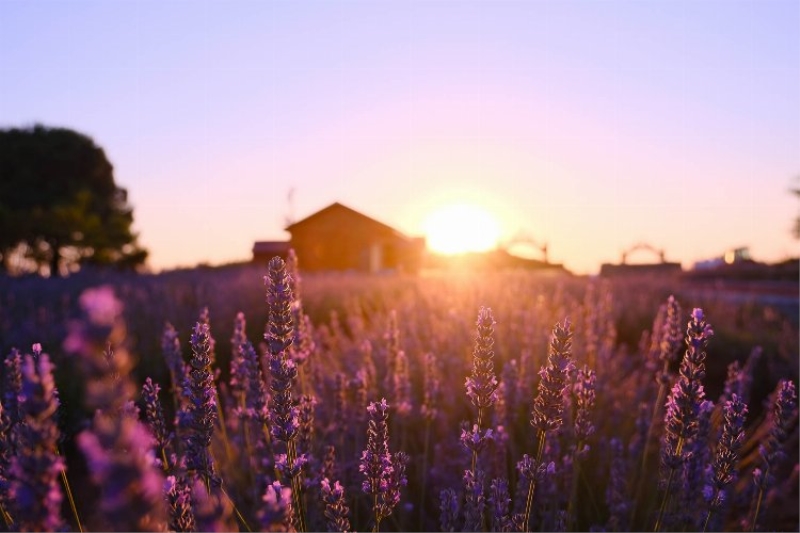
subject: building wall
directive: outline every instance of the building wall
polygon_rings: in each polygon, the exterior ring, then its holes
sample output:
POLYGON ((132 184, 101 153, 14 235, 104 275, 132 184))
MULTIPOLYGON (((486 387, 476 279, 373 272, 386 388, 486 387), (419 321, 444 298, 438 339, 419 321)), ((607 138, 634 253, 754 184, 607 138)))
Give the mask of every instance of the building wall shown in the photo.
POLYGON ((343 210, 332 210, 321 214, 317 217, 291 229, 291 245, 296 251, 301 269, 309 270, 353 270, 375 272, 387 269, 396 269, 402 265, 406 270, 411 265, 405 252, 412 247, 408 242, 395 234, 389 229, 368 219, 343 210))

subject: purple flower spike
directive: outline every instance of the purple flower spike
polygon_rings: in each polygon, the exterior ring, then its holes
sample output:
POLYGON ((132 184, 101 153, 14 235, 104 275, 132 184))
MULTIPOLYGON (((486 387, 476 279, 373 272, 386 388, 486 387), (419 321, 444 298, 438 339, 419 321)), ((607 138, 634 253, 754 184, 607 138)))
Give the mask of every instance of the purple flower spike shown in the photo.
POLYGON ((18 451, 12 459, 10 467, 11 480, 10 493, 15 507, 16 528, 22 531, 57 531, 64 525, 60 512, 63 497, 59 482, 59 475, 64 466, 63 460, 57 453, 58 430, 54 418, 58 406, 56 390, 52 374, 53 366, 46 354, 41 354, 36 362, 31 355, 26 355, 21 366, 22 385, 21 400, 22 422, 17 427, 18 451))
POLYGON ((726 500, 726 488, 736 481, 737 475, 736 467, 739 459, 739 453, 744 437, 744 424, 748 409, 740 397, 734 393, 731 399, 725 403, 723 410, 724 421, 722 431, 712 464, 709 470, 707 482, 703 490, 704 497, 709 506, 706 526, 712 513, 721 509, 726 500))
MULTIPOLYGON (((169 441, 169 436, 167 432, 162 406, 158 395, 160 391, 160 386, 152 381, 151 377, 147 377, 142 389, 142 396, 145 406, 145 420, 157 443, 159 455, 166 457, 167 448, 169 441)), ((164 468, 170 466, 165 464, 164 468)))
POLYGON ((388 418, 389 406, 384 398, 380 403, 373 402, 366 408, 370 417, 368 429, 368 438, 367 447, 362 453, 359 470, 364 476, 362 487, 363 492, 373 497, 373 510, 375 517, 375 525, 373 531, 378 531, 382 519, 390 515, 400 499, 400 488, 406 485, 406 478, 405 471, 409 458, 405 453, 399 452, 393 455, 389 453, 388 442, 388 418))
POLYGON ((692 320, 688 323, 686 340, 688 347, 681 364, 678 382, 674 385, 666 406, 664 452, 662 458, 667 469, 673 469, 682 464, 688 451, 683 445, 697 434, 700 410, 705 396, 702 380, 705 376, 705 348, 709 338, 713 333, 710 327, 703 319, 702 309, 695 308, 692 314, 692 320))
POLYGON ((773 396, 773 402, 770 414, 770 430, 765 442, 759 448, 763 467, 754 469, 753 478, 758 491, 751 529, 755 531, 756 529, 764 495, 775 483, 775 476, 785 456, 784 447, 789 437, 789 432, 798 414, 796 387, 793 382, 788 380, 780 380, 773 396))
POLYGON ((291 278, 287 272, 285 263, 280 257, 274 257, 268 264, 268 274, 265 278, 265 283, 267 287, 267 300, 269 311, 267 330, 264 336, 268 344, 270 353, 274 356, 282 354, 294 343, 294 332, 291 307, 294 300, 291 288, 291 278))
POLYGON ((386 490, 392 471, 392 463, 388 448, 388 412, 389 406, 384 398, 379 403, 371 402, 367 409, 370 418, 369 423, 367 449, 362 452, 361 463, 359 467, 365 478, 362 484, 362 491, 369 495, 375 496, 386 490))
POLYGON ((440 527, 442 532, 452 532, 461 530, 457 523, 460 512, 460 508, 459 499, 456 493, 453 489, 445 489, 440 492, 440 527))
POLYGON ((186 464, 187 471, 199 474, 214 484, 219 484, 220 480, 216 475, 209 448, 215 423, 217 418, 217 396, 211 369, 211 342, 208 323, 196 322, 191 338, 192 353, 188 386, 188 395, 189 402, 179 416, 179 423, 182 437, 185 442, 186 464))
POLYGON ((571 324, 566 321, 555 325, 551 339, 547 364, 539 372, 541 379, 532 414, 531 425, 543 432, 552 431, 559 428, 563 421, 563 392, 566 386, 568 374, 572 367, 571 356, 571 347, 572 337, 571 324))
POLYGON ((196 531, 196 526, 194 514, 192 508, 192 488, 184 477, 168 476, 165 481, 164 488, 170 517, 169 522, 169 527, 170 531, 181 532, 187 532, 196 531))
POLYGON ((477 331, 473 353, 473 362, 471 375, 466 380, 467 395, 472 403, 480 410, 494 404, 497 398, 496 393, 498 382, 494 372, 494 365, 493 361, 494 353, 492 349, 494 342, 494 328, 495 322, 490 308, 481 307, 478 314, 477 331))
POLYGON ((326 519, 329 532, 341 532, 345 533, 349 532, 351 527, 348 516, 349 512, 348 506, 346 505, 344 489, 339 481, 335 481, 332 487, 328 478, 323 478, 320 483, 323 501, 325 505, 324 515, 326 519))

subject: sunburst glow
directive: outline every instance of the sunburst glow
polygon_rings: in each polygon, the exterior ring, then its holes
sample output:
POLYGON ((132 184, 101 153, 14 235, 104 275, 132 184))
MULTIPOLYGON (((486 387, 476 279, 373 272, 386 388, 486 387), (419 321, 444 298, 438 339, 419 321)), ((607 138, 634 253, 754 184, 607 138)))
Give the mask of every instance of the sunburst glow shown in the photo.
POLYGON ((424 224, 424 229, 428 246, 432 251, 445 254, 453 254, 466 252, 485 251, 496 247, 500 234, 500 226, 496 218, 484 209, 473 205, 465 204, 454 204, 440 208, 429 215, 424 224))

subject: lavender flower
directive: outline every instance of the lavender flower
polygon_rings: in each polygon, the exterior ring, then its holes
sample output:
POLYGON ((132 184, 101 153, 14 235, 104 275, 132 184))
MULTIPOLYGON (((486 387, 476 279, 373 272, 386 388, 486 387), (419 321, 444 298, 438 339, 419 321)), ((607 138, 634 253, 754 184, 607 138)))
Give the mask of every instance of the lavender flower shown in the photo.
POLYGON ((246 392, 246 407, 242 414, 248 418, 257 422, 266 428, 269 421, 269 411, 268 407, 269 399, 269 395, 263 371, 258 359, 258 356, 253 346, 249 341, 246 341, 238 347, 243 359, 242 366, 248 375, 247 380, 248 388, 246 392))
POLYGON ((22 359, 20 352, 16 348, 12 348, 4 362, 5 370, 3 384, 3 402, 5 410, 12 428, 18 424, 22 419, 21 405, 20 407, 22 389, 22 375, 21 371, 22 359))
POLYGON ((297 478, 301 475, 308 465, 308 459, 306 455, 297 455, 291 463, 287 454, 277 454, 275 458, 275 464, 276 470, 280 473, 282 477, 289 480, 293 480, 297 478))
POLYGON ((681 364, 679 381, 674 385, 667 403, 667 410, 665 418, 665 436, 663 462, 671 470, 676 468, 685 460, 684 444, 696 435, 698 427, 698 419, 705 392, 701 381, 705 375, 705 346, 713 332, 704 319, 702 309, 695 308, 687 328, 687 340, 688 348, 681 364))
POLYGON ((797 415, 797 396, 794 382, 787 380, 781 380, 776 388, 771 412, 770 429, 767 439, 759 448, 760 455, 762 459, 763 469, 757 467, 752 474, 758 491, 752 523, 752 530, 756 529, 761 508, 764 494, 774 483, 774 475, 785 456, 783 448, 789 438, 789 431, 797 415))
POLYGON ((388 489, 388 481, 392 471, 392 464, 388 446, 388 412, 389 406, 384 398, 379 403, 371 402, 367 409, 370 417, 367 434, 368 438, 367 447, 362 453, 359 469, 365 478, 362 484, 362 491, 367 494, 376 497, 388 489))
POLYGON ((57 450, 58 431, 54 418, 57 408, 56 392, 52 374, 53 366, 46 354, 42 354, 36 362, 31 355, 26 355, 21 365, 22 386, 20 406, 23 418, 17 428, 18 449, 10 464, 10 492, 13 502, 16 520, 15 527, 22 531, 56 531, 64 525, 60 512, 63 497, 59 484, 59 476, 65 465, 57 450))
POLYGON ((197 531, 212 532, 228 532, 237 530, 238 526, 234 517, 234 510, 230 499, 221 494, 220 489, 216 487, 209 491, 207 486, 197 477, 193 477, 192 498, 197 531))
POLYGON ((355 377, 350 380, 349 387, 353 401, 352 401, 351 415, 353 422, 362 423, 367 420, 367 413, 365 408, 368 404, 368 378, 365 369, 359 369, 356 373, 355 377))
MULTIPOLYGON (((581 445, 594 433, 595 428, 591 420, 591 414, 594 408, 596 396, 595 392, 596 382, 596 373, 586 366, 578 370, 576 382, 573 387, 576 400, 577 413, 575 419, 574 425, 576 441, 581 445)), ((576 450, 579 454, 584 452, 585 448, 576 450)))
POLYGON ((331 418, 334 427, 347 427, 347 422, 348 411, 347 406, 348 402, 347 391, 347 379, 344 373, 340 372, 336 372, 333 376, 331 411, 332 411, 331 418))
POLYGON ((275 256, 268 264, 268 275, 264 278, 267 289, 267 301, 269 309, 269 315, 266 332, 264 337, 267 342, 270 353, 274 356, 280 355, 285 358, 287 349, 292 345, 294 337, 291 308, 294 299, 291 289, 291 279, 286 270, 286 266, 283 260, 275 256))
POLYGON ((210 484, 218 485, 221 481, 216 474, 209 448, 217 416, 217 398, 211 368, 211 344, 208 324, 197 321, 191 337, 192 357, 190 361, 191 368, 187 388, 189 403, 180 413, 179 422, 185 446, 186 466, 188 472, 200 475, 210 484))
POLYGON ((491 514, 490 531, 508 531, 510 526, 510 507, 511 499, 509 491, 507 479, 503 478, 492 479, 490 486, 488 502, 492 512, 491 514))
POLYGON ((704 526, 704 532, 708 527, 713 513, 718 512, 723 506, 726 500, 726 488, 736 481, 737 473, 736 468, 739 457, 739 451, 744 438, 744 424, 748 409, 746 405, 736 393, 732 393, 730 400, 726 402, 723 408, 724 423, 711 467, 707 470, 707 479, 703 492, 704 498, 708 505, 708 511, 704 526))
POLYGON ((293 361, 287 357, 273 356, 270 361, 270 370, 272 378, 270 383, 271 397, 269 405, 270 413, 271 435, 277 440, 287 443, 294 440, 299 427, 298 410, 294 405, 291 396, 292 385, 297 376, 297 369, 293 361))
POLYGON ((291 396, 292 385, 297 376, 297 367, 286 351, 293 342, 291 307, 293 297, 290 286, 291 280, 286 271, 285 264, 280 258, 276 257, 270 261, 268 276, 264 277, 267 284, 267 300, 269 308, 269 317, 265 336, 271 356, 269 366, 272 377, 270 386, 272 393, 270 404, 271 426, 272 435, 275 439, 288 443, 294 439, 299 425, 297 418, 297 409, 294 405, 291 396))
POLYGON ((169 522, 168 526, 170 531, 181 532, 187 532, 196 531, 196 524, 193 510, 192 509, 192 488, 185 477, 168 476, 165 481, 164 490, 169 512, 169 522))
POLYGON ((338 475, 338 469, 336 459, 336 448, 332 445, 326 445, 324 451, 321 469, 320 478, 335 479, 338 475))
POLYGON ((310 454, 314 433, 314 428, 315 408, 317 404, 317 400, 313 396, 303 395, 300 399, 298 422, 299 422, 297 448, 299 454, 310 454))
POLYGON ((12 445, 10 420, 0 400, 0 512, 8 529, 12 528, 13 522, 7 511, 9 507, 10 497, 8 488, 9 482, 9 470, 11 459, 14 455, 12 445))
POLYGON ((487 447, 488 445, 494 438, 492 429, 486 429, 483 433, 477 424, 474 424, 470 429, 468 423, 463 423, 462 426, 460 439, 463 446, 472 452, 472 454, 477 454, 487 447))
POLYGON ((741 399, 742 377, 743 373, 739 361, 737 360, 729 364, 727 368, 727 376, 724 384, 723 395, 724 398, 729 399, 736 395, 741 399))
MULTIPOLYGON (((272 378, 270 385, 272 395, 269 406, 270 410, 271 433, 275 440, 286 442, 288 467, 291 471, 295 467, 294 462, 298 459, 295 439, 299 427, 298 409, 292 400, 291 389, 297 377, 297 368, 288 350, 294 341, 294 333, 292 325, 292 303, 294 299, 291 288, 292 281, 286 270, 286 266, 282 259, 275 257, 268 264, 268 274, 265 278, 267 289, 268 319, 265 337, 270 353, 269 367, 272 378)), ((305 522, 301 502, 301 485, 299 477, 292 477, 292 490, 293 506, 292 522, 298 530, 305 530, 305 522)))
POLYGON ((208 307, 203 307, 200 312, 199 317, 199 322, 207 327, 208 331, 207 340, 208 346, 207 353, 210 360, 210 365, 214 365, 216 358, 215 354, 215 350, 216 340, 211 336, 210 321, 210 316, 208 307))
POLYGON ((135 388, 129 377, 132 361, 123 344, 124 328, 120 315, 122 306, 114 297, 111 288, 103 288, 85 291, 79 300, 88 318, 72 324, 69 336, 65 342, 65 350, 79 353, 87 388, 86 403, 96 411, 91 429, 80 434, 77 441, 86 458, 92 480, 100 490, 99 518, 104 521, 100 527, 106 529, 113 525, 117 529, 134 531, 161 528, 166 522, 166 507, 163 498, 163 478, 158 470, 153 468, 152 436, 138 420, 131 403, 135 388), (105 357, 113 351, 108 346, 116 346, 113 357, 105 357))
POLYGON ((348 516, 349 512, 345 499, 344 489, 339 481, 335 481, 332 487, 328 478, 323 478, 320 483, 322 494, 322 498, 325 505, 324 515, 327 521, 328 531, 333 532, 341 532, 345 533, 350 531, 350 524, 348 516))
POLYGON ((281 485, 279 481, 275 481, 268 485, 262 497, 264 504, 259 511, 259 522, 261 526, 261 531, 272 531, 276 532, 289 531, 288 525, 295 521, 293 517, 294 513, 292 501, 292 491, 289 487, 281 485))
POLYGON ((465 470, 463 478, 465 495, 464 512, 464 531, 483 531, 484 527, 486 500, 484 492, 484 474, 481 469, 477 469, 474 473, 470 470, 465 470))
POLYGON ((437 417, 439 413, 439 398, 441 386, 441 378, 438 367, 436 357, 433 353, 429 352, 425 354, 425 372, 422 403, 420 407, 420 413, 426 422, 433 422, 437 417))
POLYGON ((565 320, 563 324, 558 323, 554 326, 549 349, 547 365, 543 366, 539 373, 541 377, 537 395, 534 402, 530 424, 538 430, 538 442, 535 460, 530 460, 526 454, 523 459, 518 465, 521 475, 529 481, 528 491, 523 519, 523 525, 526 530, 529 526, 533 500, 537 482, 537 476, 535 472, 542 468, 542 456, 545 446, 545 438, 548 431, 554 431, 563 424, 564 398, 568 375, 573 367, 571 360, 571 352, 572 334, 570 321, 565 320))
POLYGON ((169 468, 167 461, 167 448, 169 441, 169 436, 167 432, 162 406, 158 396, 160 390, 160 386, 152 381, 151 377, 147 377, 142 389, 142 396, 145 406, 145 420, 156 441, 158 448, 158 454, 164 462, 163 466, 164 470, 169 468))
POLYGON ((496 400, 496 390, 498 386, 498 382, 494 372, 494 365, 493 361, 494 353, 492 349, 494 342, 494 328, 495 322, 490 308, 481 307, 478 314, 477 327, 477 335, 475 339, 475 346, 473 352, 473 362, 471 376, 466 379, 467 396, 478 409, 478 425, 481 426, 482 410, 494 404, 496 400))
POLYGON ((163 357, 169 369, 172 383, 172 390, 176 408, 184 408, 187 401, 186 392, 188 390, 189 370, 183 360, 180 343, 177 332, 171 324, 167 323, 163 331, 161 344, 163 357))
POLYGON ((411 396, 411 387, 408 360, 404 350, 398 350, 394 358, 394 369, 392 373, 392 385, 393 397, 395 401, 396 413, 399 417, 404 418, 410 415, 412 409, 411 396))
POLYGON ((400 499, 400 488, 406 484, 405 469, 409 456, 399 451, 394 457, 389 453, 388 442, 388 414, 389 406, 385 399, 378 403, 372 402, 367 408, 370 418, 367 434, 368 438, 367 447, 362 453, 359 468, 365 479, 362 484, 362 491, 373 497, 373 509, 375 520, 373 531, 379 530, 381 520, 390 515, 400 499))
POLYGON ((236 317, 234 325, 234 331, 231 341, 230 379, 229 383, 233 396, 237 399, 240 415, 244 406, 246 393, 249 387, 249 373, 242 349, 242 345, 248 342, 245 331, 246 327, 245 313, 239 312, 236 317))
POLYGON ((388 479, 388 485, 387 489, 381 493, 378 504, 378 515, 384 518, 390 516, 400 500, 401 496, 400 492, 402 488, 407 485, 406 468, 410 458, 405 452, 399 451, 391 455, 391 473, 388 479))
POLYGON ((568 373, 572 367, 571 356, 571 341, 572 335, 570 323, 565 320, 563 324, 557 323, 554 328, 549 351, 547 365, 542 368, 539 373, 541 380, 532 413, 531 425, 542 433, 558 429, 563 421, 563 394, 566 384, 568 373))
POLYGON ((688 324, 686 340, 688 347, 680 366, 680 376, 669 397, 665 417, 665 433, 662 451, 662 462, 667 472, 664 482, 664 494, 655 527, 656 532, 662 527, 664 515, 670 499, 675 471, 682 466, 689 455, 688 443, 697 436, 701 408, 705 395, 702 380, 705 375, 705 347, 713 332, 710 326, 705 322, 702 309, 695 308, 692 313, 692 317, 688 324))
POLYGON ((386 372, 383 382, 383 390, 389 392, 393 391, 394 383, 394 379, 393 372, 395 371, 397 354, 401 351, 400 336, 398 325, 396 310, 392 309, 389 314, 388 327, 384 335, 386 343, 386 364, 385 368, 386 372))
POLYGON ((675 362, 680 351, 683 339, 681 333, 680 323, 681 309, 679 303, 671 294, 666 304, 666 316, 660 332, 659 351, 659 358, 663 364, 663 370, 657 380, 664 385, 669 385, 669 377, 668 370, 671 363, 675 362))
POLYGON ((299 264, 297 256, 294 249, 290 249, 287 257, 286 266, 289 282, 289 288, 293 297, 291 304, 292 321, 294 325, 294 337, 293 342, 290 348, 290 356, 297 366, 300 366, 307 361, 310 355, 315 350, 315 344, 312 335, 310 319, 304 313, 300 296, 301 292, 301 277, 299 271, 299 264))
POLYGON ((22 422, 23 416, 21 407, 22 393, 22 375, 21 371, 22 361, 20 353, 16 348, 12 348, 4 361, 3 391, 2 402, 0 402, 0 511, 8 528, 12 528, 12 520, 7 511, 10 505, 9 482, 9 473, 11 458, 17 454, 17 426, 22 422))
POLYGON ((460 511, 460 506, 458 497, 456 493, 453 489, 445 489, 440 492, 440 529, 444 532, 452 532, 461 530, 457 524, 460 511))
POLYGON ((705 479, 705 472, 710 456, 708 443, 711 431, 711 415, 714 410, 714 402, 705 400, 701 403, 698 415, 698 427, 696 435, 686 443, 687 457, 683 464, 683 474, 680 479, 680 488, 679 492, 681 497, 678 504, 677 520, 688 528, 695 529, 700 528, 700 522, 697 515, 697 507, 696 502, 702 500, 702 490, 705 479))

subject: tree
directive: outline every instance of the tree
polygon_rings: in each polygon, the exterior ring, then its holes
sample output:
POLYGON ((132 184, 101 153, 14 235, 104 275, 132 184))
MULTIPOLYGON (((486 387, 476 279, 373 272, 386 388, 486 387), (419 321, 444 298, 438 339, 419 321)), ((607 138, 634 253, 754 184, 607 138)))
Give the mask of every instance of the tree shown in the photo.
POLYGON ((133 212, 127 201, 127 190, 116 185, 113 175, 113 167, 102 149, 89 137, 73 130, 36 125, 30 128, 15 128, 0 130, 0 259, 0 268, 6 271, 33 270, 59 275, 84 265, 112 265, 128 269, 143 264, 148 252, 137 245, 137 235, 132 232, 133 212))

